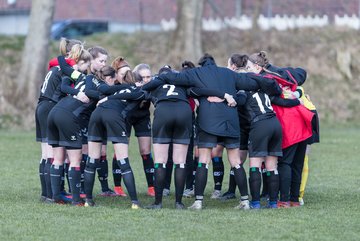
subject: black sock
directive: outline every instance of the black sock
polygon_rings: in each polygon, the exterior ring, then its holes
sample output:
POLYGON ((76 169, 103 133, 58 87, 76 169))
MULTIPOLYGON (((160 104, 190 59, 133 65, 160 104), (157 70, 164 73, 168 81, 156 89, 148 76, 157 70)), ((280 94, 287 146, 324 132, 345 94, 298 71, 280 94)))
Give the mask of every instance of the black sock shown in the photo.
POLYGON ((190 158, 186 160, 186 189, 192 189, 194 184, 194 178, 193 174, 194 168, 194 159, 192 157, 188 157, 190 158))
POLYGON ((101 158, 97 166, 98 180, 100 181, 102 192, 108 191, 109 190, 108 181, 108 162, 106 158, 106 156, 101 156, 101 158))
POLYGON ((154 162, 151 153, 146 155, 141 155, 143 162, 144 173, 145 173, 147 183, 148 187, 153 187, 154 185, 154 162))
POLYGON ((279 175, 277 170, 273 170, 275 171, 268 171, 267 174, 267 184, 269 192, 269 201, 277 201, 278 197, 279 187, 279 175))
POLYGON ((220 190, 222 189, 222 185, 224 174, 224 164, 222 158, 223 157, 214 157, 213 159, 212 157, 213 169, 214 187, 215 190, 220 190))
POLYGON ((262 175, 262 194, 260 195, 265 196, 269 194, 267 177, 267 171, 263 162, 261 169, 262 175))
POLYGON ((41 159, 39 166, 39 175, 41 187, 41 195, 42 197, 46 197, 47 195, 46 183, 45 178, 44 172, 45 167, 46 159, 41 159))
POLYGON ((241 195, 241 200, 248 200, 248 190, 246 174, 244 169, 242 165, 238 165, 234 167, 233 166, 234 176, 235 180, 241 195))
POLYGON ((164 187, 165 188, 170 190, 172 175, 173 168, 174 166, 172 158, 171 160, 170 158, 166 164, 166 176, 165 180, 164 187))
POLYGON ((54 201, 60 201, 61 199, 60 195, 61 189, 61 179, 64 167, 63 165, 57 166, 59 165, 51 165, 50 171, 51 187, 54 201))
POLYGON ((251 167, 249 171, 249 182, 250 190, 252 198, 252 201, 260 201, 260 197, 261 181, 261 173, 259 168, 255 167, 251 167))
POLYGON ((196 168, 195 185, 195 199, 198 200, 203 200, 204 192, 206 186, 208 173, 208 165, 204 163, 198 163, 197 170, 196 168))
POLYGON ((84 190, 84 173, 86 165, 86 163, 88 156, 87 154, 82 154, 82 159, 80 163, 81 180, 81 188, 80 192, 82 193, 86 192, 84 190))
POLYGON ((159 163, 155 163, 154 168, 155 166, 155 180, 154 184, 155 190, 155 204, 159 204, 163 202, 162 201, 164 185, 166 177, 166 164, 159 163))
POLYGON ((72 198, 74 202, 80 202, 80 197, 81 179, 81 172, 80 167, 71 167, 69 171, 69 180, 72 192, 72 198))
POLYGON ((184 164, 176 164, 175 167, 175 177, 174 175, 175 182, 176 203, 181 203, 185 184, 186 174, 186 165, 184 164))
POLYGON ((122 159, 118 160, 118 163, 120 167, 124 183, 127 189, 129 195, 132 201, 138 201, 137 196, 135 182, 134 176, 130 165, 129 163, 129 159, 127 158, 122 159))
POLYGON ((84 172, 84 189, 86 196, 87 197, 85 198, 92 199, 92 195, 95 178, 96 167, 98 162, 101 160, 97 159, 96 159, 88 157, 86 164, 86 166, 84 172))
POLYGON ((194 159, 193 166, 192 174, 193 182, 193 186, 195 189, 195 180, 196 172, 199 162, 199 157, 195 157, 194 159))
POLYGON ((117 162, 116 157, 115 155, 114 155, 112 163, 112 170, 113 174, 114 186, 121 186, 121 181, 122 177, 121 170, 117 162))
POLYGON ((72 190, 71 192, 71 186, 69 180, 69 169, 70 163, 64 163, 64 170, 62 178, 62 182, 61 191, 65 191, 65 178, 66 180, 68 185, 68 189, 71 194, 72 190))
POLYGON ((233 193, 235 193, 236 187, 236 183, 234 175, 234 172, 231 168, 230 170, 229 181, 229 185, 228 192, 233 193))
POLYGON ((53 197, 51 183, 50 172, 51 166, 54 160, 53 158, 47 158, 44 169, 44 174, 46 185, 46 193, 47 198, 52 199, 53 197))

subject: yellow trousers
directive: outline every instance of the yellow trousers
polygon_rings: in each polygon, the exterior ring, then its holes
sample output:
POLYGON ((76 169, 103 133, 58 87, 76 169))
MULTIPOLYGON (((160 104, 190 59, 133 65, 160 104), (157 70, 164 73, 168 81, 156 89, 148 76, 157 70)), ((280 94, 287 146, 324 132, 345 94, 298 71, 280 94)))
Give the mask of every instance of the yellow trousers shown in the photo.
POLYGON ((305 155, 303 170, 302 171, 302 176, 300 188, 300 196, 298 197, 303 198, 306 185, 308 177, 308 170, 309 172, 308 165, 308 154, 305 155))

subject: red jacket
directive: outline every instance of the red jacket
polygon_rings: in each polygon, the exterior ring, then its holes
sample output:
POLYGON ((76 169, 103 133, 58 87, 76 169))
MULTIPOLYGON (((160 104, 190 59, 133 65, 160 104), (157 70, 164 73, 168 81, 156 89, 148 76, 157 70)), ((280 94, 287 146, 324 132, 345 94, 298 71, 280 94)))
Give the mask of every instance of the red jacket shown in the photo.
MULTIPOLYGON (((54 58, 50 60, 48 64, 48 69, 49 71, 52 67, 60 65, 59 64, 57 58, 54 58)), ((71 59, 66 59, 66 62, 71 66, 75 65, 75 63, 76 65, 75 60, 71 59)))
MULTIPOLYGON (((282 127, 282 132, 283 136, 282 143, 282 148, 284 149, 294 144, 298 143, 307 139, 312 136, 312 126, 311 122, 314 115, 314 113, 310 111, 302 105, 300 105, 293 107, 287 107, 272 105, 278 119, 282 127)), ((286 76, 282 76, 285 78, 270 74, 266 74, 272 77, 282 86, 288 86, 293 92, 297 86, 297 80, 293 76, 290 71, 286 70, 286 76)))

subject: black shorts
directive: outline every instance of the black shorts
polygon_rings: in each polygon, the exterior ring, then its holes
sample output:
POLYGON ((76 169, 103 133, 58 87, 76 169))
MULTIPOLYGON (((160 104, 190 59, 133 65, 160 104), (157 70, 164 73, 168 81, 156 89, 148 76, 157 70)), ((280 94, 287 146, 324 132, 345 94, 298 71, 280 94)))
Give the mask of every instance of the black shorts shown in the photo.
POLYGON ((48 127, 47 126, 47 122, 48 116, 51 110, 56 104, 56 102, 49 100, 44 100, 37 104, 35 115, 36 127, 36 141, 44 143, 48 143, 48 136, 47 131, 48 127))
POLYGON ((151 137, 151 126, 150 115, 145 117, 140 118, 136 118, 134 117, 127 119, 126 124, 127 132, 129 138, 131 134, 131 128, 133 125, 135 132, 135 136, 138 137, 151 137))
POLYGON ((192 112, 190 106, 187 102, 183 101, 162 101, 158 103, 154 112, 153 129, 153 143, 164 144, 172 143, 179 144, 189 144, 192 133, 192 112))
POLYGON ((80 122, 81 133, 82 139, 82 144, 85 145, 88 143, 88 133, 89 117, 87 116, 79 116, 80 122))
POLYGON ((100 107, 97 107, 90 117, 88 133, 88 141, 99 142, 104 142, 106 140, 110 141, 114 143, 121 143, 128 144, 128 140, 125 121, 121 114, 114 110, 100 107))
POLYGON ((198 128, 197 137, 197 144, 198 148, 212 148, 217 146, 218 144, 230 149, 237 148, 239 148, 240 144, 240 140, 239 137, 231 137, 219 136, 211 134, 207 132, 206 132, 200 128, 198 128))
POLYGON ((280 123, 276 117, 271 117, 273 118, 265 119, 252 123, 249 135, 249 157, 258 157, 275 156, 282 157, 282 131, 280 123))
POLYGON ((55 147, 60 146, 65 147, 68 149, 82 149, 82 142, 81 129, 80 124, 81 120, 68 110, 61 108, 54 107, 50 112, 48 118, 48 143, 55 147))
POLYGON ((240 150, 248 150, 249 137, 250 127, 247 126, 245 127, 240 126, 240 150))

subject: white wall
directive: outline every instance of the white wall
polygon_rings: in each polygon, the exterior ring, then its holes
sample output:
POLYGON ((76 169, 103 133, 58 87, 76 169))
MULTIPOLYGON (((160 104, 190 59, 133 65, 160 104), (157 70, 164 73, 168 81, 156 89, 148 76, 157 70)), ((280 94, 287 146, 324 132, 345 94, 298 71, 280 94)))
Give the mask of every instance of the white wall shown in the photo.
POLYGON ((28 27, 29 17, 28 15, 0 15, 0 34, 7 35, 26 35, 28 31, 28 27))

